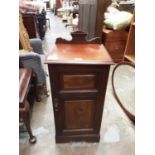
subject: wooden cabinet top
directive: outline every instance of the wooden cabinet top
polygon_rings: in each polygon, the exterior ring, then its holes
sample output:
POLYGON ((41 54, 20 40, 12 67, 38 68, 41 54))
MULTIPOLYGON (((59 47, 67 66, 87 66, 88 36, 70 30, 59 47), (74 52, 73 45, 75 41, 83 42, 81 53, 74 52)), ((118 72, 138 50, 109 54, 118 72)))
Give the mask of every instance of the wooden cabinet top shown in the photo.
POLYGON ((65 64, 113 64, 113 62, 107 51, 103 45, 99 44, 56 44, 49 54, 47 55, 45 59, 45 63, 50 64, 56 63, 65 64))

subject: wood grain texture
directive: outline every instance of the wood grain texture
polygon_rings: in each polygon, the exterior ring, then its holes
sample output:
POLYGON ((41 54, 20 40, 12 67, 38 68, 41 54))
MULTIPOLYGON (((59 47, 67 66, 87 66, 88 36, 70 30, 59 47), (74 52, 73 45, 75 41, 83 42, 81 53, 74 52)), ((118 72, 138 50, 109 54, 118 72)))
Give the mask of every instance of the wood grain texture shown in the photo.
POLYGON ((67 64, 113 64, 113 60, 112 59, 108 53, 106 49, 103 45, 97 44, 56 44, 49 54, 46 56, 45 63, 50 64, 56 63, 67 64))
POLYGON ((96 85, 96 80, 95 75, 68 75, 64 74, 63 76, 62 89, 67 90, 71 90, 86 89, 95 89, 96 85))
POLYGON ((106 90, 110 65, 85 65, 55 64, 48 64, 49 73, 52 93, 53 103, 54 114, 56 129, 56 142, 65 142, 83 140, 94 142, 99 140, 99 133, 101 124, 104 101, 106 90), (62 91, 62 85, 63 81, 61 81, 63 76, 68 75, 82 75, 79 77, 83 80, 82 78, 88 75, 95 75, 95 79, 94 78, 96 84, 95 89, 83 89, 85 88, 74 90, 75 89, 65 90, 62 91), (94 138, 93 134, 96 134, 95 138, 94 138))
MULTIPOLYGON (((67 43, 63 39, 62 42, 57 43, 46 58, 45 61, 48 65, 52 97, 53 99, 53 105, 54 115, 56 130, 56 143, 64 142, 77 141, 81 141, 98 142, 100 138, 100 132, 99 134, 101 124, 103 108, 110 66, 113 62, 111 58, 103 45, 99 44, 83 43, 73 43, 72 41, 67 43), (63 45, 63 41, 65 42, 63 45)), ((80 38, 76 38, 75 41, 80 40, 80 38)), ((84 38, 81 42, 85 42, 84 38)), ((82 34, 83 36, 86 34, 82 34)))
POLYGON ((112 58, 115 63, 121 62, 123 60, 125 47, 126 45, 128 34, 128 32, 124 30, 111 30, 103 28, 102 37, 103 44, 104 44, 109 54, 112 58))
POLYGON ((70 101, 65 101, 65 123, 66 129, 75 129, 92 128, 93 126, 94 110, 93 111, 94 107, 94 101, 92 100, 68 100, 70 101))

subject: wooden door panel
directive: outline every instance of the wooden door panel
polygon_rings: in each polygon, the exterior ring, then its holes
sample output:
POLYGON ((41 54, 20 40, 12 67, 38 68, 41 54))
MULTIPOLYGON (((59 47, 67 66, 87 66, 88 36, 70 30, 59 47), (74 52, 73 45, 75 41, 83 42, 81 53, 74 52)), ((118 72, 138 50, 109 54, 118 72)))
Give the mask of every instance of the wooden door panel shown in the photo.
POLYGON ((102 65, 63 65, 54 64, 53 66, 51 65, 48 66, 49 68, 50 79, 52 92, 53 105, 55 122, 56 128, 56 142, 82 141, 85 140, 91 142, 98 142, 100 137, 99 133, 101 124, 103 107, 104 103, 104 98, 106 90, 107 83, 109 70, 110 69, 109 65, 102 66, 102 65))
POLYGON ((68 100, 64 102, 65 114, 65 128, 68 129, 82 129, 93 128, 94 111, 95 101, 93 100, 68 100))
POLYGON ((79 89, 77 90, 82 89, 95 89, 96 87, 96 75, 90 74, 76 75, 72 74, 70 75, 64 74, 63 76, 62 74, 62 79, 61 88, 64 90, 74 90, 72 89, 76 90, 79 89))

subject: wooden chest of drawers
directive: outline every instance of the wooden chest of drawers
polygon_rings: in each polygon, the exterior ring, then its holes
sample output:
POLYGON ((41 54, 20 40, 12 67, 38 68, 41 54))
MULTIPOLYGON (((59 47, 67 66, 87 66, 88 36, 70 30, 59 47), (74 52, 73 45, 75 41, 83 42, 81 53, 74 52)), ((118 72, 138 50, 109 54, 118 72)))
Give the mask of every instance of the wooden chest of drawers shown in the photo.
POLYGON ((102 41, 108 51, 114 62, 118 63, 119 62, 123 60, 125 48, 128 34, 129 33, 124 30, 110 30, 103 28, 102 37, 102 41))

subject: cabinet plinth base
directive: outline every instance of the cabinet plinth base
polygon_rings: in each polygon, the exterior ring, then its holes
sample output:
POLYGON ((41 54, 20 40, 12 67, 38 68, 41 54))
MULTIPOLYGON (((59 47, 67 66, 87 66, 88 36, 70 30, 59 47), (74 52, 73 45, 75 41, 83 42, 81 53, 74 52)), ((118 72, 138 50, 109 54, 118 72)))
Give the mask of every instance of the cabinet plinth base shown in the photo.
POLYGON ((100 135, 98 134, 94 134, 96 135, 79 135, 65 136, 56 136, 56 143, 61 143, 76 142, 84 142, 82 141, 87 142, 99 142, 100 138, 100 135))

